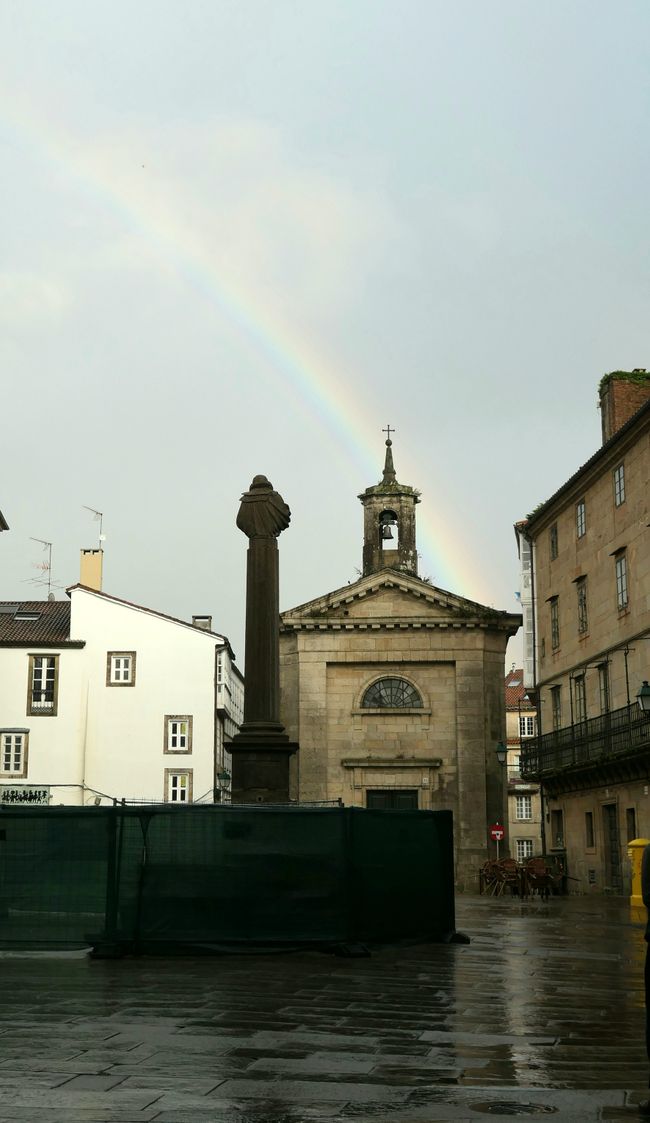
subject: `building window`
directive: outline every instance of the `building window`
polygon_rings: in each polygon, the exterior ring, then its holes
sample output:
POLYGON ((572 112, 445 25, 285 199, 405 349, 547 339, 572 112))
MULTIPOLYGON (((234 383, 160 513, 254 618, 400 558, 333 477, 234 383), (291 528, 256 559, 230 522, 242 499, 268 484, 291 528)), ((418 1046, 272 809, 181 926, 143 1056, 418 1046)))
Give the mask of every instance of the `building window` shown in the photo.
POLYGON ((27 730, 0 730, 0 774, 14 778, 27 777, 28 734, 27 730))
POLYGON ((581 578, 576 582, 577 600, 577 608, 578 630, 580 634, 585 634, 588 630, 587 593, 587 587, 586 578, 581 578))
POLYGON ((562 725, 561 686, 556 686, 551 688, 552 725, 554 730, 560 729, 562 725))
POLYGON ((192 753, 192 715, 166 715, 165 720, 165 728, 164 753, 192 753))
POLYGON ((622 462, 613 472, 614 494, 615 507, 621 506, 625 499, 625 488, 624 465, 622 462))
POLYGON ((599 680, 599 692, 600 710, 602 714, 609 712, 610 707, 609 694, 609 667, 607 663, 603 663, 598 666, 599 680))
POLYGON ((535 717, 527 715, 519 715, 519 734, 520 738, 535 736, 535 717))
POLYGON ((562 810, 553 810, 551 813, 551 847, 563 848, 564 844, 563 815, 562 810))
POLYGON ((627 838, 626 840, 628 843, 637 838, 636 819, 636 815, 635 808, 626 808, 626 830, 627 838))
POLYGON ((422 708, 422 700, 416 689, 406 680, 399 678, 383 678, 372 684, 364 694, 362 705, 365 708, 422 708))
POLYGON ((516 839, 516 860, 519 862, 524 862, 533 856, 533 841, 530 839, 516 839))
POLYGON ((577 538, 582 538, 586 532, 586 509, 585 500, 583 499, 576 504, 576 532, 577 538))
POLYGON ((555 560, 558 556, 558 530, 557 523, 555 523, 550 527, 549 534, 550 560, 555 560))
POLYGON ((617 600, 617 606, 619 610, 625 609, 628 604, 628 582, 626 552, 622 552, 616 556, 615 561, 616 590, 617 600))
POLYGON ((175 803, 188 803, 192 802, 192 770, 181 771, 165 769, 165 801, 175 803))
POLYGON ((559 616, 559 597, 552 597, 550 601, 551 642, 552 649, 557 650, 560 645, 559 616))
POLYGON ((594 819, 593 812, 587 811, 585 814, 585 844, 587 849, 593 849, 595 845, 594 834, 594 819))
POLYGON ((366 790, 366 807, 370 810, 418 810, 418 789, 379 789, 379 790, 366 790))
POLYGON ((521 755, 514 755, 511 760, 508 766, 508 781, 516 781, 521 779, 521 755))
POLYGON ((136 661, 136 652, 115 651, 107 653, 106 686, 135 686, 136 661))
POLYGON ((582 722, 586 720, 586 693, 585 678, 583 674, 574 678, 575 722, 582 722))
POLYGON ((57 712, 58 682, 58 655, 49 656, 29 655, 29 687, 27 713, 31 715, 46 715, 55 716, 57 712))
POLYGON ((518 795, 516 798, 516 819, 522 821, 528 821, 532 820, 532 797, 529 795, 518 795))

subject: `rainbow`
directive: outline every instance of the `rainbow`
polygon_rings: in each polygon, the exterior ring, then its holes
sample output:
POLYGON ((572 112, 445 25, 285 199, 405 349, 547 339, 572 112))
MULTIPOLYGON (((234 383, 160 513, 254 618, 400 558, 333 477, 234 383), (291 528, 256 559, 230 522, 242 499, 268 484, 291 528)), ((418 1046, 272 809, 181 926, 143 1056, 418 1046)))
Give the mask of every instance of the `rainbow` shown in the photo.
MULTIPOLYGON (((265 359, 274 387, 312 418, 315 414, 342 446, 344 453, 354 465, 361 489, 381 479, 384 452, 382 428, 389 421, 399 423, 395 416, 368 419, 368 402, 353 394, 354 379, 345 377, 293 326, 271 317, 254 295, 224 277, 172 215, 158 216, 148 209, 145 201, 107 169, 100 171, 90 166, 76 146, 55 131, 53 124, 40 121, 22 105, 9 119, 5 101, 4 127, 11 129, 19 145, 29 137, 38 154, 102 202, 151 243, 167 268, 202 294, 223 315, 240 338, 265 359)), ((427 501, 425 492, 432 482, 422 478, 422 470, 397 444, 394 450, 399 480, 424 487, 425 498, 418 512, 418 544, 421 574, 429 576, 436 585, 486 603, 492 601, 490 592, 474 562, 474 556, 462 534, 457 516, 445 507, 445 497, 438 492, 427 501), (429 513, 432 498, 437 517, 429 513)))

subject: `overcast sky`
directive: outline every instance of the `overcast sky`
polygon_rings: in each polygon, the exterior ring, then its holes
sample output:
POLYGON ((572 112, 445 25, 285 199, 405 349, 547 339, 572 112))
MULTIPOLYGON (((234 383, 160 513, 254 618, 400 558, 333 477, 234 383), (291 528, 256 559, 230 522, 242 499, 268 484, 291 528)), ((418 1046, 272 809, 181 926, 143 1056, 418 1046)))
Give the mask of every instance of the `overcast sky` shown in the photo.
POLYGON ((0 507, 12 530, 0 537, 0 599, 41 599, 43 550, 31 537, 52 542, 56 595, 78 579, 78 549, 97 544, 98 525, 84 505, 104 512, 105 591, 172 615, 210 614, 243 659, 245 538, 234 526, 240 496, 256 473, 266 473, 292 508, 292 527, 280 538, 281 608, 291 607, 356 579, 361 562, 362 510, 356 495, 382 476, 384 426, 391 423, 398 479, 423 491, 418 514, 420 573, 447 589, 502 609, 517 611, 518 565, 512 524, 553 492, 601 443, 596 386, 604 371, 650 365, 648 338, 649 30, 648 1, 496 0, 169 0, 0 0, 0 361, 3 464, 0 507))

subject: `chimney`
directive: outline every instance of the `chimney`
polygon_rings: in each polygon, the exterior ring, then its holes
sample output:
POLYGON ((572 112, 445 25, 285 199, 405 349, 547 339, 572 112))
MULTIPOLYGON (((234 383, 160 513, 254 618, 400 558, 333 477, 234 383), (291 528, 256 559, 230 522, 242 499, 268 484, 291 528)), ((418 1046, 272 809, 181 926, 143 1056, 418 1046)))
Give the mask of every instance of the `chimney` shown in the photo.
POLYGON ((645 403, 650 397, 650 377, 645 368, 635 368, 632 372, 616 371, 604 376, 599 387, 599 406, 601 410, 602 442, 606 443, 645 403))
POLYGON ((210 631, 212 630, 212 617, 208 615, 192 615, 192 625, 203 630, 210 631))
POLYGON ((82 549, 80 563, 80 583, 88 588, 98 591, 102 591, 103 561, 103 549, 82 549))

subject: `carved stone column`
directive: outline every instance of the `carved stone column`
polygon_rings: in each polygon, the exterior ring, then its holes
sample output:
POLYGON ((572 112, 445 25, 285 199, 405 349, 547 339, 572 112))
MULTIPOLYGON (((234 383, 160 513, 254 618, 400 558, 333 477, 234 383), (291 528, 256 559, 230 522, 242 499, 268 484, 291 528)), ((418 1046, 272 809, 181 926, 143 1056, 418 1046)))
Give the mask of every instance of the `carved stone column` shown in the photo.
POLYGON ((266 477, 259 475, 253 479, 250 490, 242 496, 237 525, 249 539, 247 558, 244 721, 230 748, 232 756, 232 799, 233 803, 266 802, 289 802, 289 757, 298 750, 298 745, 290 742, 279 717, 279 557, 277 537, 289 524, 291 511, 266 477))

